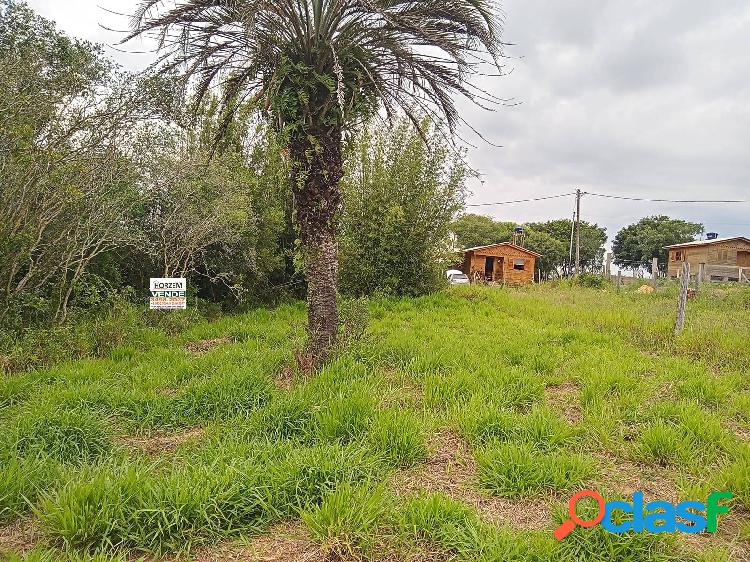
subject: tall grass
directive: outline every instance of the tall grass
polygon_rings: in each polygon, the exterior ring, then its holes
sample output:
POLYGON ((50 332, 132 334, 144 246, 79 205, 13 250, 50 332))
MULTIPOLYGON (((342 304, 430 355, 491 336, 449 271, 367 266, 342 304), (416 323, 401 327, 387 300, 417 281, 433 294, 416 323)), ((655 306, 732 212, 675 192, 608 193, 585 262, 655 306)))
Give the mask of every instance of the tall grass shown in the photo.
MULTIPOLYGON (((274 382, 282 368, 291 366, 302 329, 303 307, 297 304, 194 324, 175 317, 170 326, 150 325, 102 350, 103 355, 0 378, 0 524, 30 516, 43 530, 41 543, 28 560, 79 560, 186 553, 196 547, 266 530, 277 521, 302 519, 314 538, 333 554, 365 559, 383 554, 399 560, 428 556, 464 561, 533 560, 610 560, 657 561, 696 558, 680 538, 608 534, 580 528, 559 545, 548 530, 532 531, 493 524, 461 500, 464 494, 506 497, 486 500, 515 509, 517 499, 559 498, 586 485, 604 490, 613 478, 593 460, 600 457, 637 480, 653 472, 673 481, 686 499, 699 499, 712 489, 733 490, 733 509, 750 509, 750 455, 742 436, 750 424, 748 393, 750 317, 743 315, 750 291, 708 288, 689 305, 687 329, 678 339, 672 334, 675 292, 670 286, 654 294, 550 285, 520 289, 457 288, 419 299, 377 298, 370 303, 370 323, 363 338, 342 351, 315 376, 295 376, 293 388, 279 388, 274 382), (157 434, 165 443, 198 426, 202 436, 184 444, 139 450, 130 444, 157 434), (443 483, 453 496, 425 491, 404 495, 400 484, 443 483), (432 435, 454 428, 469 446, 465 455, 432 435), (186 343, 217 338, 225 342, 197 356, 184 348, 186 343)), ((720 523, 716 552, 734 538, 720 523)))

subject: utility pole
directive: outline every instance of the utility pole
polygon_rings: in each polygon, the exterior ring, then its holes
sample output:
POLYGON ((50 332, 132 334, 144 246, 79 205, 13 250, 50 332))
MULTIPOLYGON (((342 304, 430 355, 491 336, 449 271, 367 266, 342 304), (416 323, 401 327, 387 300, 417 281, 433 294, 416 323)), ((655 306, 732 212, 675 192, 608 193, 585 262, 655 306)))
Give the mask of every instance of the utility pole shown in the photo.
POLYGON ((575 276, 579 275, 580 271, 580 213, 581 199, 582 193, 580 189, 576 189, 576 220, 575 224, 576 232, 576 247, 575 270, 575 276))
POLYGON ((566 265, 566 277, 569 277, 573 266, 573 254, 574 236, 576 217, 576 213, 574 210, 573 218, 571 224, 570 244, 569 249, 569 259, 566 265))

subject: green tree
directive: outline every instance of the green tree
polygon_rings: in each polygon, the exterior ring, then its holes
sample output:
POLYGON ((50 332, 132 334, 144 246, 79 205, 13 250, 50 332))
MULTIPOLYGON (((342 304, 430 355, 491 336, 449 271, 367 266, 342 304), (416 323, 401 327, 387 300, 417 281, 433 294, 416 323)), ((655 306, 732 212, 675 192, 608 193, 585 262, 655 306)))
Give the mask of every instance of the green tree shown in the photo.
POLYGON ((542 277, 547 278, 559 272, 569 255, 569 246, 545 232, 536 230, 532 228, 527 228, 524 246, 542 255, 536 261, 536 269, 540 272, 542 277))
POLYGON ((342 135, 377 114, 380 107, 390 116, 400 109, 416 124, 418 112, 426 110, 443 115, 451 129, 460 121, 452 96, 456 93, 475 100, 476 92, 466 81, 480 52, 498 60, 502 44, 493 0, 407 0, 396 2, 389 0, 215 0, 182 0, 175 3, 159 0, 145 0, 138 9, 130 38, 155 32, 162 37, 164 69, 187 68, 187 78, 194 77, 199 99, 219 80, 225 88, 226 124, 231 122, 235 109, 242 100, 253 100, 259 112, 287 134, 296 220, 299 227, 308 284, 308 328, 311 354, 316 362, 324 360, 336 336, 338 325, 337 298, 338 263, 336 229, 342 199, 339 183, 344 171, 342 135))
POLYGON ((424 122, 421 135, 404 119, 391 130, 382 132, 372 126, 358 136, 347 158, 346 173, 342 182, 345 202, 341 228, 341 287, 343 292, 364 295, 380 292, 402 295, 424 294, 440 286, 443 269, 452 262, 453 253, 446 245, 451 219, 462 208, 465 196, 465 182, 468 171, 461 157, 446 144, 439 133, 424 122))
POLYGON ((460 216, 451 224, 451 230, 455 234, 458 245, 464 248, 474 247, 509 241, 512 237, 513 231, 517 224, 510 222, 502 222, 496 221, 490 217, 476 214, 469 213, 460 216))
POLYGON ((40 17, 19 1, 0 0, 0 177, 0 320, 6 320, 13 309, 23 321, 29 310, 39 317, 53 316, 56 321, 65 321, 71 296, 93 260, 112 249, 136 243, 141 238, 133 223, 133 213, 140 201, 134 168, 121 147, 135 121, 152 115, 147 81, 117 72, 94 45, 69 38, 56 30, 52 23, 40 17))
POLYGON ((702 224, 672 218, 662 215, 658 215, 644 218, 637 222, 621 229, 617 234, 613 242, 614 263, 620 267, 632 269, 644 268, 649 269, 653 258, 658 258, 660 270, 666 271, 668 258, 665 246, 693 241, 705 229, 702 224))
MULTIPOLYGON (((580 227, 580 254, 581 266, 584 271, 594 271, 601 268, 605 251, 604 246, 607 240, 606 228, 581 220, 580 227)), ((558 219, 549 221, 526 224, 528 228, 537 232, 543 232, 549 235, 568 249, 563 255, 558 254, 558 260, 557 267, 566 273, 572 272, 574 265, 569 258, 570 241, 573 223, 570 219, 558 219)), ((572 259, 575 260, 575 254, 572 259)))

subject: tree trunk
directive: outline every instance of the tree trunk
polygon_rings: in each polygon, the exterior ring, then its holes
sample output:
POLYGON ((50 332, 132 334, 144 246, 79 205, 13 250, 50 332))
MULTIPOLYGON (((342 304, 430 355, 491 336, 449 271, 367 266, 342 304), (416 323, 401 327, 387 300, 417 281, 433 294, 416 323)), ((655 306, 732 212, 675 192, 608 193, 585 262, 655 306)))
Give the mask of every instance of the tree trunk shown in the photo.
POLYGON ((338 259, 336 235, 336 226, 342 199, 338 184, 343 174, 343 162, 341 132, 339 128, 327 127, 293 136, 290 145, 290 154, 292 162, 292 177, 296 219, 299 226, 307 280, 309 352, 314 365, 319 365, 326 360, 335 341, 338 327, 337 292, 338 259))

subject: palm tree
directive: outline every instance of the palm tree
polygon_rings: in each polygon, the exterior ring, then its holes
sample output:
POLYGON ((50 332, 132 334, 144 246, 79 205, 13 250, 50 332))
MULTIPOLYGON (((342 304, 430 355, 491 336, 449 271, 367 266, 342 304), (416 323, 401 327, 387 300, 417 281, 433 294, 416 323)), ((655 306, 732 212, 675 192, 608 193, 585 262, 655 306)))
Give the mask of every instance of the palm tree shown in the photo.
POLYGON ((239 105, 250 103, 277 128, 285 132, 292 166, 292 190, 308 282, 308 328, 311 353, 316 363, 324 360, 335 339, 338 327, 336 222, 342 199, 338 185, 343 173, 342 135, 357 125, 376 116, 391 117, 402 111, 417 127, 422 114, 443 117, 452 132, 460 121, 453 99, 458 94, 478 103, 489 96, 468 82, 478 63, 486 58, 496 65, 502 50, 498 12, 495 0, 168 0, 144 0, 133 17, 130 38, 144 35, 157 36, 161 53, 160 68, 167 73, 180 69, 193 83, 199 102, 214 86, 221 85, 227 127, 239 105))

